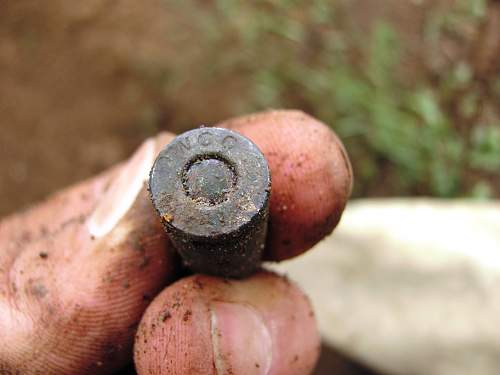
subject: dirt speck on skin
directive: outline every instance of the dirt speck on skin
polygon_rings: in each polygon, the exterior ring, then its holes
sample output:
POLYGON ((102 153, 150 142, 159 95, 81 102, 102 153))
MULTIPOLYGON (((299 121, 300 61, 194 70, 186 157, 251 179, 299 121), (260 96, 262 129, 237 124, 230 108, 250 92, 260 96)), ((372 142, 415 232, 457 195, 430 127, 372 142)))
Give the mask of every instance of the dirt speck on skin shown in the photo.
POLYGON ((191 317, 192 313, 190 310, 186 310, 183 316, 183 321, 185 322, 189 321, 190 317, 191 317))
POLYGON ((139 267, 141 269, 146 268, 149 264, 151 260, 151 258, 147 256, 145 256, 140 260, 139 267))
POLYGON ((203 283, 197 278, 195 278, 194 281, 194 285, 195 289, 200 289, 201 291, 204 287, 203 283))
POLYGON ((165 310, 161 313, 160 318, 162 322, 164 322, 171 318, 172 315, 171 314, 169 310, 167 310, 169 309, 165 310))

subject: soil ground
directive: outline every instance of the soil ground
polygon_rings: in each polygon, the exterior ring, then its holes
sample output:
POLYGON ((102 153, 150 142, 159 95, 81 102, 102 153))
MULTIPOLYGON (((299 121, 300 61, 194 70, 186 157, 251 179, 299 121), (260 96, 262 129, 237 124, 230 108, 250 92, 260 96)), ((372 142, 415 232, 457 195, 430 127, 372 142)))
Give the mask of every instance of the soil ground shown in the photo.
MULTIPOLYGON (((0 17, 0 217, 41 199, 56 190, 90 176, 127 157, 140 142, 162 129, 178 131, 202 124, 210 124, 241 113, 235 103, 247 87, 238 72, 216 79, 205 79, 201 72, 212 64, 219 64, 216 51, 209 51, 202 43, 197 25, 203 21, 204 14, 211 11, 211 1, 195 1, 197 12, 175 3, 152 0, 138 3, 132 0, 92 0, 76 3, 58 0, 43 3, 33 0, 4 0, 0 17), (165 82, 173 88, 166 93, 165 82)), ((442 6, 450 1, 351 0, 346 22, 369 33, 371 25, 378 19, 390 19, 416 55, 422 53, 419 36, 422 26, 424 9, 429 6, 442 6)), ((407 77, 419 77, 418 59, 410 55, 405 57, 404 67, 414 72, 407 77)), ((380 181, 380 189, 373 187, 373 194, 380 195, 388 181, 380 181)))

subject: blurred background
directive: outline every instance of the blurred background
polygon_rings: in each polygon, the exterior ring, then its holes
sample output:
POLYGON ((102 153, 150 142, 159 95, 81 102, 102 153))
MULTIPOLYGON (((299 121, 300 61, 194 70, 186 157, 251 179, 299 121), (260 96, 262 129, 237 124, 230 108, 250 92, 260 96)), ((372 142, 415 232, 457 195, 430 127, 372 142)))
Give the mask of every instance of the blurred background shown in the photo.
POLYGON ((278 0, 241 1, 221 0, 88 0, 78 3, 59 0, 49 2, 2 0, 0 14, 0 215, 4 215, 42 198, 54 190, 85 178, 128 156, 144 138, 164 129, 180 131, 202 124, 212 124, 232 116, 270 108, 300 108, 327 123, 340 135, 350 154, 356 177, 354 197, 431 195, 429 196, 492 198, 500 195, 500 5, 497 1, 477 0, 278 0))
MULTIPOLYGON (((162 130, 179 132, 202 124, 213 124, 232 116, 273 108, 300 108, 330 125, 345 143, 353 164, 355 177, 354 197, 430 196, 434 197, 488 199, 500 197, 500 2, 490 0, 267 0, 250 1, 222 0, 103 0, 69 1, 1 0, 0 11, 0 216, 9 214, 47 196, 51 192, 92 175, 125 158, 146 138, 162 130)), ((320 370, 328 374, 333 366, 342 367, 346 373, 367 374, 365 370, 335 355, 322 360, 320 370)))

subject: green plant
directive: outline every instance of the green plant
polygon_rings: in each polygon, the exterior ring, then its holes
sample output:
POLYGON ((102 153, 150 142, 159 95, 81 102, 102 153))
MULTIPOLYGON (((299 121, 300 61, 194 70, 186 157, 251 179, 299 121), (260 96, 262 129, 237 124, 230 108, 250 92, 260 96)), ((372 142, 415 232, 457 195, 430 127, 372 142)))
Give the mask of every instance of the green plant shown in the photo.
MULTIPOLYGON (((395 195, 424 194, 444 197, 467 196, 488 196, 494 190, 489 182, 500 167, 500 120, 496 112, 485 117, 484 108, 498 108, 494 99, 486 95, 484 87, 475 80, 475 74, 462 46, 471 42, 470 29, 475 30, 487 14, 485 0, 458 0, 448 9, 431 8, 427 13, 422 37, 421 66, 418 70, 403 70, 407 51, 394 25, 382 18, 374 22, 368 30, 353 26, 349 21, 352 16, 349 0, 337 1, 334 6, 327 0, 260 0, 252 2, 217 0, 196 24, 206 50, 204 63, 207 67, 201 80, 215 80, 244 79, 246 90, 236 98, 231 98, 235 113, 282 107, 301 108, 331 125, 344 141, 351 156, 356 177, 355 195, 395 195), (444 43, 457 56, 444 60, 442 50, 444 43)), ((492 93, 498 91, 499 76, 491 78, 492 93)), ((194 2, 191 10, 200 5, 194 2)))

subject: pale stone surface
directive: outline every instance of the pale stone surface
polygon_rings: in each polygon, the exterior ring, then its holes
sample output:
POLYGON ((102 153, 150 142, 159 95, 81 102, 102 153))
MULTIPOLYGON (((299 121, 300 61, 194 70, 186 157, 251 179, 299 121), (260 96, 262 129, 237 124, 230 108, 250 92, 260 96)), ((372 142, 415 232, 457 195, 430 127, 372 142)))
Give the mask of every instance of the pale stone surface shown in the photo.
POLYGON ((384 373, 440 375, 500 374, 500 202, 483 202, 397 199, 399 200, 364 200, 351 202, 337 230, 310 252, 296 259, 282 263, 273 268, 287 273, 291 279, 296 280, 312 299, 324 340, 347 354, 384 373))

